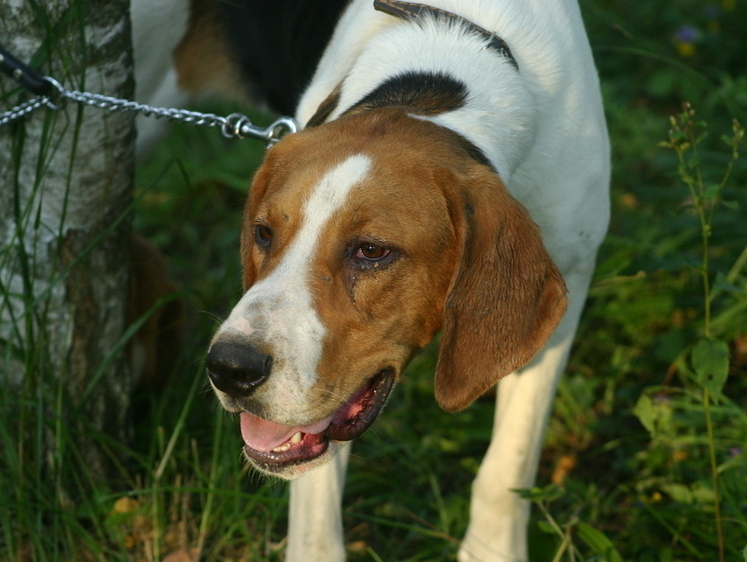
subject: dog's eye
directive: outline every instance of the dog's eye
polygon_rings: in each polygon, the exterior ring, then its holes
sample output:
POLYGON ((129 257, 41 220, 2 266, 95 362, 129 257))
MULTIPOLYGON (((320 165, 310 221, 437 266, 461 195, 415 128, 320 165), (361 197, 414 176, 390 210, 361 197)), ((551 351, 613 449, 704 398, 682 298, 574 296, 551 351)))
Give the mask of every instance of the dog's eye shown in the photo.
POLYGON ((388 267, 396 261, 402 256, 402 252, 395 246, 373 239, 358 239, 353 241, 348 247, 347 254, 350 265, 355 269, 362 272, 376 270, 380 271, 388 267))
POLYGON ((379 261, 384 259, 390 254, 390 250, 382 246, 371 243, 364 243, 359 246, 354 256, 359 259, 371 261, 379 261))
POLYGON ((268 248, 272 240, 273 234, 272 230, 267 226, 262 224, 258 224, 254 226, 255 232, 255 241, 257 245, 264 249, 268 248))

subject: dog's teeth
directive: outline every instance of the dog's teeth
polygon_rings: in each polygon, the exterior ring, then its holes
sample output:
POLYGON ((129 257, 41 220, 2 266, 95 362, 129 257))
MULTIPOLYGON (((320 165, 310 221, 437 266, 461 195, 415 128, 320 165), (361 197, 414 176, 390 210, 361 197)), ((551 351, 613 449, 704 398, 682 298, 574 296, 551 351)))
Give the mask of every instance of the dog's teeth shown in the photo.
POLYGON ((297 432, 287 441, 281 445, 271 450, 273 451, 271 452, 280 453, 284 452, 290 449, 292 445, 298 444, 303 440, 303 435, 301 432, 297 432))

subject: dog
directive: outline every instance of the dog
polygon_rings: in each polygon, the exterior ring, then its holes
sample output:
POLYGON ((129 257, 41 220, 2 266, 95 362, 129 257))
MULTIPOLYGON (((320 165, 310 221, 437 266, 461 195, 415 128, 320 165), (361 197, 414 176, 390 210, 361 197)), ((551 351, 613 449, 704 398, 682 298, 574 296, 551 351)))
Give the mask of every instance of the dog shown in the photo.
POLYGON ((529 504, 512 490, 532 486, 554 393, 568 356, 609 217, 609 146, 598 79, 579 9, 574 0, 430 0, 418 3, 381 0, 208 3, 195 0, 175 57, 175 71, 164 76, 160 91, 192 92, 221 87, 240 97, 259 97, 281 111, 292 112, 303 128, 270 148, 251 185, 241 236, 244 294, 213 337, 206 359, 209 380, 223 408, 238 415, 246 458, 261 471, 291 480, 287 561, 329 561, 345 560, 340 504, 351 441, 372 425, 412 355, 442 332, 435 378, 435 399, 447 413, 463 409, 498 382, 493 437, 473 485, 469 527, 457 555, 460 561, 526 560, 529 504))

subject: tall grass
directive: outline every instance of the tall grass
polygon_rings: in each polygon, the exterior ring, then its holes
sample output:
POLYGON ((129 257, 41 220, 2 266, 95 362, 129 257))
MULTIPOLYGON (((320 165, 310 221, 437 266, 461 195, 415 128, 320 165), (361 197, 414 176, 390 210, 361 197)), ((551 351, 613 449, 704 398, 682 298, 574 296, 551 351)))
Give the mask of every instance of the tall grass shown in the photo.
POLYGON ((48 115, 39 142, 36 172, 28 199, 22 191, 17 173, 27 143, 22 125, 14 129, 11 159, 16 171, 12 184, 4 186, 11 194, 14 231, 0 253, 0 311, 7 323, 2 328, 2 362, 0 370, 0 447, 0 489, 2 517, 2 543, 16 560, 25 552, 39 552, 41 559, 57 559, 70 553, 65 544, 72 535, 96 544, 103 536, 96 539, 67 508, 71 495, 75 495, 88 479, 84 471, 76 473, 75 479, 62 478, 67 466, 79 464, 74 435, 61 414, 66 393, 62 377, 56 376, 58 364, 53 359, 55 338, 48 321, 59 302, 61 277, 34 251, 28 252, 26 241, 39 239, 46 228, 37 213, 42 181, 49 157, 58 141, 52 131, 54 116, 48 115))

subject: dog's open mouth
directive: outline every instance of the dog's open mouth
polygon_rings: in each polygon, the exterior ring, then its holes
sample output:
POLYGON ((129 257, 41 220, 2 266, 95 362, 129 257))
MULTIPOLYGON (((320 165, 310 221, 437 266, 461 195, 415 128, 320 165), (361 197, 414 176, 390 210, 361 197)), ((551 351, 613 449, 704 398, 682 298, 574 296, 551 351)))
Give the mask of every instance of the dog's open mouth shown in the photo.
POLYGON ((394 381, 394 369, 384 369, 371 379, 357 391, 339 408, 328 417, 308 425, 291 427, 274 423, 245 412, 240 413, 241 433, 245 444, 244 449, 246 456, 260 468, 271 472, 277 472, 286 466, 301 464, 317 458, 325 452, 330 441, 347 441, 358 437, 373 423, 387 399, 394 381))

